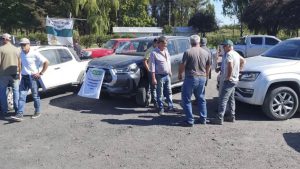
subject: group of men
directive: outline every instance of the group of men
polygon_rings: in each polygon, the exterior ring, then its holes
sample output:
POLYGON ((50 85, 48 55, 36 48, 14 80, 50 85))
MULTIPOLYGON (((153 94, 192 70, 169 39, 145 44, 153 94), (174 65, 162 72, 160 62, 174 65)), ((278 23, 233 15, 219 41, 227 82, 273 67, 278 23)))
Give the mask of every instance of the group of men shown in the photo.
POLYGON ((38 53, 34 52, 30 47, 30 41, 26 38, 21 38, 20 43, 21 49, 14 46, 11 42, 11 35, 7 33, 2 35, 2 41, 3 45, 0 47, 0 98, 1 114, 4 118, 8 118, 15 121, 22 121, 23 119, 24 109, 29 88, 31 91, 34 103, 35 111, 32 118, 37 118, 41 115, 40 102, 40 98, 38 90, 39 86, 39 80, 44 73, 47 69, 49 63, 47 59, 43 56, 38 53), (8 117, 7 91, 9 86, 11 86, 13 90, 13 100, 14 110, 16 114, 15 116, 8 117))
MULTIPOLYGON (((221 70, 220 75, 221 76, 220 81, 218 111, 214 118, 207 120, 207 111, 205 95, 205 87, 207 83, 212 62, 212 56, 210 51, 206 46, 207 41, 206 38, 201 38, 197 35, 192 35, 190 38, 191 48, 184 52, 182 60, 179 67, 178 79, 183 81, 181 97, 181 105, 186 116, 186 120, 182 124, 183 126, 190 127, 194 125, 195 121, 192 110, 191 98, 194 93, 199 110, 199 117, 198 123, 203 124, 208 123, 222 125, 224 120, 231 122, 235 122, 235 102, 234 97, 235 87, 238 81, 239 73, 245 63, 245 60, 238 53, 233 50, 233 42, 230 40, 225 40, 222 44, 224 51, 224 55, 222 58, 221 70), (224 118, 225 112, 227 110, 229 111, 229 115, 224 118)), ((163 102, 164 97, 168 106, 167 111, 175 111, 174 108, 172 98, 171 82, 170 77, 172 76, 171 67, 171 59, 167 49, 167 38, 163 36, 153 40, 153 47, 149 48, 146 52, 144 63, 146 70, 148 71, 149 83, 147 90, 147 104, 151 101, 157 109, 159 115, 163 115, 165 113, 163 102)))

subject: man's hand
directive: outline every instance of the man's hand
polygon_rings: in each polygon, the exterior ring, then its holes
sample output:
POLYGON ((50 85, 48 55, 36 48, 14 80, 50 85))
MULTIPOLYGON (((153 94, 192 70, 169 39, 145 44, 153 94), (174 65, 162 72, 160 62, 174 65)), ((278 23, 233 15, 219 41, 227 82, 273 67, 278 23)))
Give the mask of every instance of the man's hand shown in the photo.
POLYGON ((153 85, 157 85, 157 81, 156 78, 152 78, 152 83, 153 85))
POLYGON ((34 79, 39 79, 41 77, 40 73, 37 73, 32 75, 34 79))
POLYGON ((181 80, 182 80, 182 74, 179 73, 178 75, 178 79, 181 80))

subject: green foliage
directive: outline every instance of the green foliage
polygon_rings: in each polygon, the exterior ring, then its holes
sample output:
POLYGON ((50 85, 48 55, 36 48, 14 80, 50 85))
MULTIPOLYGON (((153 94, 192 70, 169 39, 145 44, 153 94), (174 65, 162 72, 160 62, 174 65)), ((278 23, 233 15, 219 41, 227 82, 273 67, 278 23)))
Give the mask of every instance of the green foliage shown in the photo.
POLYGON ((169 25, 164 25, 163 28, 163 33, 167 35, 169 35, 173 33, 173 27, 169 25))
POLYGON ((83 35, 85 36, 81 36, 80 39, 80 44, 86 47, 87 48, 91 47, 93 43, 94 44, 96 42, 97 36, 95 35, 83 35))

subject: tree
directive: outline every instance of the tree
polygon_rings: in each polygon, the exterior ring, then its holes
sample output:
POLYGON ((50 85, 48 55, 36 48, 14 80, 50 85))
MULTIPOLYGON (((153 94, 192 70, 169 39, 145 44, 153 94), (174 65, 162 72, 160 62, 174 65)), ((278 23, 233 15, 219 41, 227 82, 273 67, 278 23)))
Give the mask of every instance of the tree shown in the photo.
POLYGON ((87 23, 83 22, 79 25, 78 24, 81 34, 85 34, 92 33, 99 35, 102 35, 106 33, 110 30, 110 17, 109 17, 112 10, 118 11, 119 7, 119 0, 72 0, 72 9, 75 14, 75 16, 87 19, 87 23))
POLYGON ((153 26, 155 25, 155 21, 148 13, 149 0, 121 0, 120 2, 123 4, 120 8, 118 12, 118 25, 121 26, 135 26, 140 27, 153 26))
POLYGON ((199 32, 201 32, 203 37, 205 37, 205 33, 214 31, 218 28, 215 16, 214 5, 210 4, 208 4, 206 8, 207 9, 203 9, 199 11, 201 12, 196 13, 189 21, 188 25, 193 27, 194 28, 199 32))
MULTIPOLYGON (((232 16, 236 16, 239 21, 240 25, 240 36, 243 36, 243 28, 242 17, 245 10, 249 3, 249 0, 223 0, 223 13, 224 15, 232 17, 232 16)), ((218 0, 220 1, 222 0, 218 0)))

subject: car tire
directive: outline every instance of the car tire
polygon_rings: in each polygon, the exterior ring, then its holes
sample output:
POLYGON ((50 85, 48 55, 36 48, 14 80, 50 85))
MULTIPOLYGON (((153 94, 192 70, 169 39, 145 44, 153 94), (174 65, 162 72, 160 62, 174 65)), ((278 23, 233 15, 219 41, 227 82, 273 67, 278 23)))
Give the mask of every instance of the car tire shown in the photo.
POLYGON ((8 110, 10 111, 14 109, 13 98, 13 93, 12 88, 8 88, 7 94, 7 98, 8 110))
POLYGON ((268 92, 262 107, 264 113, 269 117, 274 120, 285 120, 290 118, 294 115, 298 108, 298 96, 296 92, 292 89, 289 87, 277 87, 268 92))
POLYGON ((135 97, 135 98, 137 105, 144 107, 146 107, 148 103, 147 104, 146 92, 146 88, 143 86, 142 86, 137 89, 137 93, 135 97))

